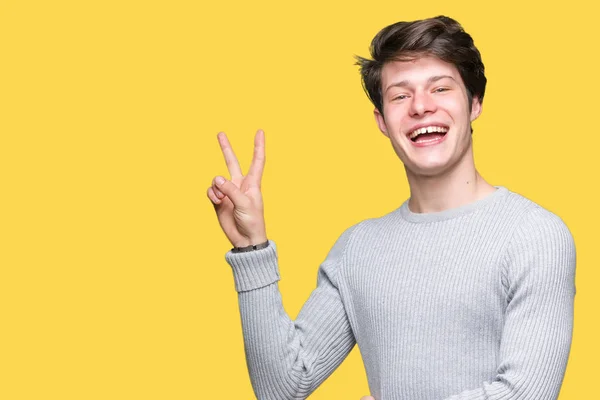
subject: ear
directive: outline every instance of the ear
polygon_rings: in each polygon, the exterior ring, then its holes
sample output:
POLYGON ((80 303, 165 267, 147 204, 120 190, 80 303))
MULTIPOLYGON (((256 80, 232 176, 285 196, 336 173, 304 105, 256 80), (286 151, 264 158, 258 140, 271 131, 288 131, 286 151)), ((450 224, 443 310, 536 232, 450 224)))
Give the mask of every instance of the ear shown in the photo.
POLYGON ((387 126, 386 126, 384 117, 383 116, 376 107, 374 110, 374 115, 379 128, 382 133, 387 137, 389 137, 387 130, 387 126))
POLYGON ((470 121, 472 122, 478 118, 482 111, 482 105, 478 97, 476 95, 472 100, 471 110, 470 121))

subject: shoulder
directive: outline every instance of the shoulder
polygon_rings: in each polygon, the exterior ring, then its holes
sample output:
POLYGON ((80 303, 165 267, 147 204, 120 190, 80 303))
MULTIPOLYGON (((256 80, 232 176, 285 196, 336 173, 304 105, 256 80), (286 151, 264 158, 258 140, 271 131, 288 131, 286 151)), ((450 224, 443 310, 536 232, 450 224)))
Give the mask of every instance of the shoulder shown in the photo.
POLYGON ((543 271, 552 275, 573 276, 575 271, 576 252, 574 239, 569 229, 563 220, 557 215, 538 204, 519 195, 513 194, 523 199, 523 213, 514 227, 506 249, 505 266, 509 275, 514 277, 523 276, 529 274, 534 270, 543 271))
POLYGON ((357 258, 363 257, 367 249, 373 248, 378 242, 378 236, 382 233, 381 222, 385 220, 389 217, 386 215, 381 217, 363 219, 351 225, 344 229, 337 239, 329 252, 322 268, 328 271, 339 271, 343 265, 347 265, 354 264, 357 258))
POLYGON ((519 243, 538 243, 573 244, 573 238, 569 229, 563 220, 556 214, 545 208, 539 204, 517 193, 511 192, 509 196, 515 204, 518 204, 522 212, 520 217, 514 228, 513 236, 511 242, 513 245, 519 243))
POLYGON ((342 247, 346 250, 350 248, 350 250, 357 247, 361 248, 370 243, 377 240, 377 236, 382 233, 386 232, 393 226, 397 225, 399 217, 398 216, 398 211, 397 209, 380 216, 363 219, 346 228, 339 237, 336 243, 336 247, 342 247))
POLYGON ((364 237, 368 231, 371 219, 366 219, 353 224, 345 229, 339 236, 329 253, 329 257, 343 258, 349 250, 357 244, 361 242, 360 237, 364 237), (358 241, 355 237, 359 237, 358 241))
POLYGON ((510 244, 516 244, 520 242, 530 242, 544 239, 555 240, 573 240, 569 229, 565 223, 558 215, 544 207, 538 203, 520 194, 506 189, 506 195, 498 202, 497 207, 492 208, 495 223, 503 225, 505 231, 508 235, 510 244))

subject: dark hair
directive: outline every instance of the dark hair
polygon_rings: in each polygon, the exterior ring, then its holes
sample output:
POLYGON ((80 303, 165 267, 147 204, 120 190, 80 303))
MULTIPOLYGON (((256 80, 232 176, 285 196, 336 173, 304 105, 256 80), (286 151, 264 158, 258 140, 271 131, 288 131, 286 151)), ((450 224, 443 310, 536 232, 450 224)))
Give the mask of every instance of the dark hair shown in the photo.
POLYGON ((398 22, 384 28, 373 38, 370 48, 371 60, 357 56, 356 65, 360 66, 363 87, 368 96, 379 112, 383 115, 383 100, 381 84, 381 72, 385 63, 392 61, 409 61, 425 55, 434 56, 444 61, 455 65, 466 87, 470 109, 472 102, 472 98, 477 96, 481 103, 485 94, 486 79, 480 53, 474 45, 472 37, 464 31, 461 25, 454 19, 444 16, 437 17, 409 22, 398 22))

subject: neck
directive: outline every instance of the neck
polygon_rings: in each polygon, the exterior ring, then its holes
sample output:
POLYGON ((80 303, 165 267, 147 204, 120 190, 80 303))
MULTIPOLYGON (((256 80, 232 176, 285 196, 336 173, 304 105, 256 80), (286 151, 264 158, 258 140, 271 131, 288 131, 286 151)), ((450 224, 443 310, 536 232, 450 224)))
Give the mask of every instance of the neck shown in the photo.
POLYGON ((472 146, 470 146, 460 161, 447 171, 442 174, 432 176, 418 175, 406 169, 411 195, 408 205, 411 211, 417 213, 426 213, 439 212, 468 204, 485 197, 497 189, 485 181, 475 168, 473 157, 472 146))

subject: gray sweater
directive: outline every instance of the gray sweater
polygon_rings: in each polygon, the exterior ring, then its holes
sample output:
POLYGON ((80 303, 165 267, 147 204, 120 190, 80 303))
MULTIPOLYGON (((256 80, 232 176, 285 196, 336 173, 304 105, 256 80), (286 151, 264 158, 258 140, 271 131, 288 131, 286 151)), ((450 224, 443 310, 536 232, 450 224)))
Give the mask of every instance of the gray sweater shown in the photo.
POLYGON ((246 253, 226 253, 226 260, 232 266, 239 302, 248 368, 257 399, 304 399, 320 385, 358 344, 365 365, 370 391, 377 400, 556 399, 565 373, 572 335, 575 288, 575 246, 570 232, 560 218, 529 200, 503 187, 499 188, 480 201, 442 212, 421 214, 410 212, 407 202, 382 217, 364 220, 343 232, 319 268, 317 285, 294 322, 284 311, 277 282, 279 278, 276 246, 272 240, 267 248, 246 253))

